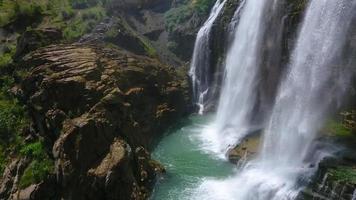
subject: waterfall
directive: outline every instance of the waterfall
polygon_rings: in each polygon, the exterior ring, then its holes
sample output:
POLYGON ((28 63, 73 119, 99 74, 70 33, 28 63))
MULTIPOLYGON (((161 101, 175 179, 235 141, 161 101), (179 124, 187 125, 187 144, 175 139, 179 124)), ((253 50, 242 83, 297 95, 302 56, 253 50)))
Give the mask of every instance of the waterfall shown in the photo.
MULTIPOLYGON (((274 13, 278 13, 278 6, 275 5, 278 0, 271 1, 267 0, 246 0, 241 2, 234 15, 229 27, 230 31, 235 31, 230 37, 232 41, 227 53, 225 71, 216 118, 215 122, 208 127, 202 133, 201 137, 206 143, 205 149, 214 153, 223 158, 227 150, 236 144, 236 143, 253 129, 250 123, 257 98, 257 91, 259 82, 258 78, 260 69, 264 61, 264 49, 266 45, 264 40, 267 33, 267 26, 266 22, 273 17, 265 15, 270 14, 274 17, 274 13)), ((278 42, 272 39, 272 43, 278 43, 278 42)), ((273 33, 276 35, 280 33, 273 33)), ((272 55, 276 57, 280 56, 272 55)))
POLYGON ((190 69, 189 74, 192 80, 193 96, 194 102, 199 108, 199 113, 203 114, 208 96, 210 84, 212 83, 209 73, 211 69, 210 63, 211 61, 210 56, 211 52, 210 47, 210 39, 211 31, 214 22, 219 15, 226 1, 227 0, 217 0, 211 12, 209 17, 197 34, 196 42, 195 43, 193 56, 190 69))
MULTIPOLYGON (((205 180, 199 188, 197 192, 200 199, 239 200, 283 200, 296 199, 299 193, 315 171, 316 166, 324 154, 318 151, 312 151, 315 139, 328 114, 338 107, 349 83, 350 74, 348 58, 344 53, 344 48, 352 17, 355 15, 356 1, 352 0, 310 0, 288 67, 288 70, 282 80, 271 116, 264 133, 263 142, 260 153, 257 158, 249 162, 233 177, 223 180, 205 180)), ((217 130, 223 130, 220 137, 227 142, 220 143, 220 147, 235 142, 246 130, 247 121, 250 117, 255 99, 255 88, 256 68, 260 63, 258 49, 261 48, 263 8, 270 1, 256 0, 248 0, 242 11, 241 17, 235 35, 235 40, 227 58, 226 75, 217 115, 217 130)), ((214 139, 221 140, 218 135, 214 139)))
POLYGON ((343 58, 342 55, 346 40, 345 40, 351 20, 356 3, 351 0, 340 0, 336 1, 322 0, 312 0, 309 6, 296 44, 295 49, 291 57, 291 61, 288 72, 281 85, 279 92, 269 125, 266 131, 262 152, 262 156, 265 162, 278 162, 280 166, 299 167, 303 166, 306 162, 309 148, 316 136, 317 131, 321 128, 326 117, 331 110, 339 105, 341 98, 348 87, 348 70, 344 63, 340 62, 343 58))

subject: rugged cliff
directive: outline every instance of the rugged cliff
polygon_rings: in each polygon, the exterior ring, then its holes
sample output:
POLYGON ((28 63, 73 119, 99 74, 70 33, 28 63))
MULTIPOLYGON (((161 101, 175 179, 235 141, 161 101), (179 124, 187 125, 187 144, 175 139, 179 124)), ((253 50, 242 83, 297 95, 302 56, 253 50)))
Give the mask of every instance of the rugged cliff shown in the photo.
MULTIPOLYGON (((19 1, 2 0, 0 6, 0 41, 0 172, 4 174, 0 179, 0 199, 147 199, 155 181, 156 174, 165 171, 161 165, 150 158, 150 151, 166 129, 175 121, 189 112, 191 108, 187 70, 192 53, 196 34, 208 16, 214 0, 87 0, 19 1)), ((256 113, 253 120, 256 124, 263 123, 263 113, 267 113, 273 103, 277 85, 288 59, 307 0, 287 0, 276 7, 278 16, 266 15, 269 29, 281 29, 281 35, 267 34, 261 60, 263 66, 259 73, 258 103, 254 109, 256 113)), ((242 0, 227 0, 222 12, 213 25, 211 41, 211 60, 212 98, 210 110, 215 108, 224 71, 223 64, 232 37, 231 33, 239 19, 237 14, 234 19, 235 10, 241 5, 242 0)), ((338 166, 323 164, 315 180, 305 192, 303 198, 323 198, 336 183, 335 198, 342 196, 342 188, 355 188, 354 178, 345 180, 340 174, 354 177, 355 160, 340 160, 338 166), (338 174, 324 181, 325 174, 338 174)), ((353 143, 355 127, 348 127, 335 120, 332 139, 340 140, 340 133, 347 133, 347 138, 339 142, 344 145, 346 140, 353 143)), ((355 109, 354 94, 345 110, 349 111, 355 109)), ((355 38, 350 38, 350 52, 355 53, 355 38)), ((348 189, 347 198, 352 189, 348 189)), ((240 156, 238 151, 235 159, 240 156)))
POLYGON ((164 12, 170 9, 174 2, 162 1, 81 1, 29 2, 22 2, 3 1, 0 6, 5 12, 0 15, 1 28, 0 39, 4 42, 0 46, 0 66, 1 74, 0 113, 3 118, 0 124, 0 172, 4 174, 0 179, 0 199, 147 199, 155 181, 156 174, 164 171, 163 166, 150 158, 150 151, 159 140, 166 129, 175 121, 189 112, 190 99, 187 70, 179 59, 164 47, 166 29, 164 19, 164 12), (15 8, 21 9, 21 13, 12 13, 15 8), (19 23, 27 17, 26 23, 19 23))
POLYGON ((163 168, 156 162, 151 160, 147 150, 159 139, 164 130, 174 121, 186 113, 186 106, 189 102, 187 81, 184 75, 180 75, 173 69, 163 65, 156 60, 113 49, 95 46, 75 45, 56 45, 39 50, 27 56, 20 66, 31 67, 30 74, 23 80, 20 90, 28 106, 29 112, 34 124, 34 129, 39 131, 25 137, 40 137, 51 150, 55 165, 54 172, 37 184, 24 185, 18 191, 14 174, 20 176, 27 168, 21 161, 5 170, 5 178, 2 182, 3 187, 1 191, 2 198, 15 198, 76 199, 146 199, 155 179, 155 174, 160 172, 163 168), (22 170, 14 170, 21 166, 22 170))

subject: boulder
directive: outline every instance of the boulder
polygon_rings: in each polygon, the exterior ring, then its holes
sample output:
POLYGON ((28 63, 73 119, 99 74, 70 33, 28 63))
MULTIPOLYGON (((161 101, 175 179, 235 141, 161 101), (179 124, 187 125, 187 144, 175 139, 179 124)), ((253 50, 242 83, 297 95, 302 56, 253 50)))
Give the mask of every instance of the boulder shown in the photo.
POLYGON ((62 40, 63 38, 61 30, 59 30, 55 28, 44 28, 42 29, 30 29, 26 31, 18 38, 16 52, 14 57, 15 59, 19 59, 26 54, 39 48, 51 44, 53 44, 62 40))
POLYGON ((245 138, 238 144, 234 147, 229 150, 227 154, 228 154, 228 158, 230 162, 236 164, 240 162, 244 162, 253 158, 258 152, 260 144, 261 137, 260 134, 255 134, 248 136, 245 138))

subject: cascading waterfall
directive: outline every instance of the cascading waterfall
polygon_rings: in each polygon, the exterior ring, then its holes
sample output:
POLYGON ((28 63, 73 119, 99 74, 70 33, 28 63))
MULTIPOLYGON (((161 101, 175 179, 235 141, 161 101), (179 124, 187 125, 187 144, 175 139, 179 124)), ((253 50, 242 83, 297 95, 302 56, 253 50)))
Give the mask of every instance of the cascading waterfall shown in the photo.
MULTIPOLYGON (((215 153, 221 157, 225 156, 226 150, 238 142, 239 139, 246 135, 249 128, 249 120, 256 101, 256 89, 257 83, 256 79, 261 61, 261 50, 263 46, 263 39, 266 27, 262 22, 264 18, 264 13, 266 6, 270 6, 270 1, 266 0, 248 0, 241 3, 234 16, 239 18, 238 24, 234 29, 234 33, 232 45, 229 50, 226 59, 225 76, 223 82, 223 87, 220 98, 216 120, 213 124, 204 130, 201 137, 206 143, 206 149, 215 153)), ((234 26, 236 19, 232 19, 231 25, 234 26)))
POLYGON ((205 103, 206 103, 210 85, 212 81, 209 76, 210 67, 210 40, 211 30, 214 22, 219 15, 226 1, 227 0, 217 0, 213 8, 209 17, 197 34, 191 66, 189 73, 191 77, 192 81, 193 93, 193 98, 196 105, 199 106, 199 113, 203 114, 205 107, 205 103))
POLYGON ((262 151, 262 156, 265 163, 270 161, 277 162, 280 166, 299 167, 303 166, 306 162, 307 157, 310 144, 314 141, 316 134, 323 124, 325 118, 332 109, 340 105, 340 100, 344 93, 348 87, 349 73, 347 66, 342 66, 342 55, 346 37, 356 3, 355 1, 351 0, 327 1, 329 0, 313 0, 309 5, 297 43, 291 59, 291 63, 286 77, 282 83, 272 115, 271 119, 264 138, 264 143, 262 151))
MULTIPOLYGON (((313 145, 318 131, 323 124, 328 113, 337 107, 348 85, 349 75, 347 59, 342 53, 350 26, 350 19, 355 15, 356 1, 350 0, 340 0, 336 1, 324 0, 310 0, 308 7, 291 59, 287 73, 280 87, 272 113, 271 118, 265 131, 261 152, 257 158, 247 163, 243 169, 234 177, 224 180, 207 180, 201 185, 196 194, 200 199, 239 200, 284 200, 295 199, 300 191, 314 172, 316 164, 325 156, 323 152, 316 151, 313 145)), ((217 119, 221 128, 234 127, 244 127, 247 122, 240 118, 248 116, 254 97, 253 90, 254 85, 252 79, 255 75, 254 67, 258 66, 256 53, 260 43, 259 35, 261 27, 260 20, 263 6, 267 1, 255 0, 248 0, 245 5, 236 34, 236 40, 240 40, 230 51, 227 62, 226 82, 222 94, 217 119)), ((242 132, 234 128, 230 132, 242 132)), ((229 137, 234 143, 237 138, 229 137)))

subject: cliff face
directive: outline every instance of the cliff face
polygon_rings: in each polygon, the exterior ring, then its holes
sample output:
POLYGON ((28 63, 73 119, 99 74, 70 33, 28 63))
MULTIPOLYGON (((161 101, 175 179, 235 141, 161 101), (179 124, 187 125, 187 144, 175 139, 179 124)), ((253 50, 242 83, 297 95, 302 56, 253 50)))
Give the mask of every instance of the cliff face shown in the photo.
MULTIPOLYGON (((94 46, 76 45, 56 45, 39 50, 27 56, 21 65, 33 67, 30 74, 22 83, 24 98, 28 105, 29 111, 39 135, 44 138, 48 146, 52 146, 53 158, 55 162, 55 173, 42 182, 17 191, 13 194, 8 193, 11 197, 29 195, 25 198, 62 199, 147 199, 151 188, 155 180, 155 175, 164 169, 156 162, 150 159, 150 155, 147 150, 161 137, 164 130, 173 122, 186 113, 186 106, 189 101, 186 77, 180 75, 175 70, 160 63, 156 60, 113 49, 94 46)), ((12 179, 2 184, 11 185, 12 179)))
POLYGON ((32 28, 14 33, 13 27, 18 25, 9 24, 1 29, 7 34, 0 34, 0 40, 6 41, 6 45, 0 45, 1 49, 5 49, 10 60, 0 69, 14 82, 4 86, 6 80, 1 77, 1 101, 3 88, 10 88, 8 97, 21 101, 20 106, 24 106, 29 118, 25 127, 20 127, 10 145, 3 147, 2 135, 0 139, 0 150, 6 153, 0 153, 0 172, 4 174, 0 179, 0 199, 148 199, 157 174, 165 170, 159 163, 151 159, 149 151, 162 136, 163 132, 174 122, 187 113, 190 105, 188 80, 183 62, 168 50, 165 45, 169 39, 166 31, 164 15, 174 2, 168 1, 94 1, 90 4, 74 2, 73 9, 63 10, 60 14, 64 24, 59 27, 55 24, 51 24, 51 17, 39 11, 36 23, 30 24, 32 28), (8 44, 15 45, 14 51, 6 50, 8 44), (82 26, 93 29, 81 31, 82 26), (170 68, 167 64, 177 67, 180 69, 170 68), (110 13, 110 17, 105 17, 106 13, 110 13), (77 28, 70 27, 74 24, 77 28))

